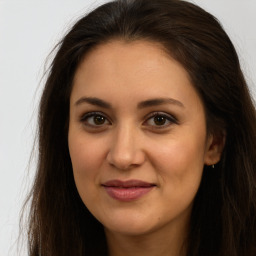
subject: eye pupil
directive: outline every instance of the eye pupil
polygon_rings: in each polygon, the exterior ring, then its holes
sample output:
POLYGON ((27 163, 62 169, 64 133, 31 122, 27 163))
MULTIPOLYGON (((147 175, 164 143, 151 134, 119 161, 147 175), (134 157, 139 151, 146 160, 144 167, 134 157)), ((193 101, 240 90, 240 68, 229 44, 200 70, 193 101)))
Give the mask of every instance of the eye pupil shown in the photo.
POLYGON ((155 124, 158 125, 164 125, 166 121, 166 118, 163 116, 155 116, 154 119, 155 124))
POLYGON ((96 125, 100 125, 104 124, 105 120, 105 117, 101 116, 97 115, 99 116, 95 116, 94 118, 94 122, 96 125))

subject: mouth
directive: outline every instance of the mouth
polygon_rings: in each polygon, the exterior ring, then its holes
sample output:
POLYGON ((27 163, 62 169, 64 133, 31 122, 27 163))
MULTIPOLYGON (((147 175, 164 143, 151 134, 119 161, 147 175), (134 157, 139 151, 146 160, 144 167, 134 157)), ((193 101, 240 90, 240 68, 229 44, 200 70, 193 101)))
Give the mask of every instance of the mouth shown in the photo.
POLYGON ((131 180, 125 181, 115 180, 111 180, 102 184, 108 195, 112 198, 119 201, 127 202, 136 200, 140 198, 152 190, 152 189, 157 186, 154 184, 138 180, 131 180))

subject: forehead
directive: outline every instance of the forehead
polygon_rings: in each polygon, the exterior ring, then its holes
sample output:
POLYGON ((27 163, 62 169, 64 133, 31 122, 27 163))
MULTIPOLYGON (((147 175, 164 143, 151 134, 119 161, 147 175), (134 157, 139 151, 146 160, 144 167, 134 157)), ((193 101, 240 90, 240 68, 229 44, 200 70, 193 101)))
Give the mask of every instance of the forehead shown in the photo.
POLYGON ((81 95, 91 97, 105 97, 111 100, 115 97, 119 97, 122 100, 129 100, 133 99, 143 100, 147 98, 167 96, 179 98, 184 100, 191 97, 198 98, 196 91, 192 85, 188 74, 181 64, 169 56, 160 44, 146 41, 141 41, 125 42, 116 40, 98 46, 89 52, 84 58, 77 69, 75 74, 71 99, 79 97, 81 95))
POLYGON ((123 70, 121 69, 126 68, 126 74, 133 72, 140 71, 144 70, 148 72, 156 69, 158 64, 162 63, 166 60, 168 60, 171 58, 166 52, 162 45, 158 43, 154 42, 141 40, 128 42, 121 40, 115 40, 102 44, 98 45, 87 53, 82 61, 78 67, 76 72, 75 79, 79 76, 79 70, 83 69, 83 72, 87 70, 91 75, 93 71, 97 69, 103 72, 114 72, 117 76, 117 72, 123 70))

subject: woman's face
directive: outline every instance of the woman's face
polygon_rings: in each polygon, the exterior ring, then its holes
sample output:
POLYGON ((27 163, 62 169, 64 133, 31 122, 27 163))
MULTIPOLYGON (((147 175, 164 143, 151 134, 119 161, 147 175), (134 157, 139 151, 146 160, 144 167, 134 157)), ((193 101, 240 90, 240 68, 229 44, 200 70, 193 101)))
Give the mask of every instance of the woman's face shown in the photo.
POLYGON ((219 156, 214 150, 213 140, 212 136, 207 136, 204 108, 199 96, 191 84, 187 73, 183 67, 164 52, 159 45, 144 41, 138 41, 127 43, 120 41, 115 41, 99 46, 90 52, 81 63, 76 72, 70 100, 70 118, 68 140, 75 181, 79 193, 84 203, 90 211, 105 227, 108 232, 114 232, 132 235, 144 234, 161 229, 169 230, 184 227, 189 220, 192 204, 200 184, 204 165, 214 164, 219 156))

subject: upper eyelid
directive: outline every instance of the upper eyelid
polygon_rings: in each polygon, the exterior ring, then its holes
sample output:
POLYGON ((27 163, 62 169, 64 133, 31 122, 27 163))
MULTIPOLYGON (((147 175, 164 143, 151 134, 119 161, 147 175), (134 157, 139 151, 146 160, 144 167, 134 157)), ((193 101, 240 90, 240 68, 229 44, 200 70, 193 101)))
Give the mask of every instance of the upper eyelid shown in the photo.
POLYGON ((154 111, 156 112, 151 112, 151 113, 145 116, 146 121, 151 118, 159 115, 160 116, 170 117, 168 118, 178 123, 178 121, 176 117, 172 114, 167 113, 162 111, 154 111))
POLYGON ((111 118, 107 115, 104 113, 100 111, 89 111, 87 112, 82 114, 79 119, 82 121, 86 118, 96 115, 100 115, 104 117, 110 121, 111 123, 111 118))

